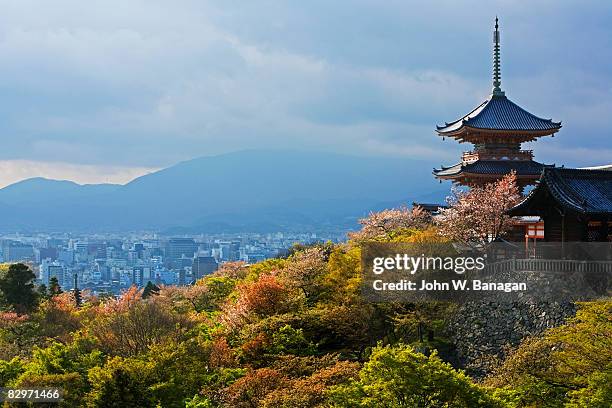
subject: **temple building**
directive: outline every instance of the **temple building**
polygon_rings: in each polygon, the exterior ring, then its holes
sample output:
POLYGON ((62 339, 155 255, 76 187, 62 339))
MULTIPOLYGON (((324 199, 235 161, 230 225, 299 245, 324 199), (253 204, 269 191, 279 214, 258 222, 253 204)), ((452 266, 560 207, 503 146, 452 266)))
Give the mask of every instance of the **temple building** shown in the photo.
POLYGON ((543 220, 543 240, 551 242, 587 241, 612 242, 612 168, 603 166, 598 169, 583 169, 545 168, 537 185, 523 201, 509 211, 509 215, 520 216, 535 216, 543 220))
POLYGON ((480 186, 498 179, 515 170, 518 184, 521 189, 528 185, 534 185, 545 167, 552 167, 533 160, 533 151, 520 149, 522 143, 533 141, 542 136, 552 136, 561 129, 561 123, 538 117, 520 107, 509 99, 501 88, 500 53, 500 35, 498 21, 496 17, 494 36, 494 61, 492 94, 481 104, 464 116, 443 126, 437 126, 436 132, 444 138, 448 137, 456 139, 460 143, 468 142, 474 145, 473 151, 464 152, 460 162, 451 166, 434 169, 433 173, 439 180, 450 180, 454 183, 469 186, 480 186))

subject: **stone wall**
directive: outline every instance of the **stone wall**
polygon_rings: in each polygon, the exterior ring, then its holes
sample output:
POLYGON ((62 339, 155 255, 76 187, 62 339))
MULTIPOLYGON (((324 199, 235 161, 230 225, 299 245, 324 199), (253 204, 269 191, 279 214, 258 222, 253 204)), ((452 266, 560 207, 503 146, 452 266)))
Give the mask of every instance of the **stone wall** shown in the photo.
POLYGON ((479 303, 475 302, 462 305, 452 317, 448 327, 448 334, 455 346, 459 362, 468 374, 478 378, 485 377, 504 357, 507 352, 518 345, 523 338, 541 333, 547 329, 563 324, 568 317, 575 315, 576 311, 575 305, 571 303, 539 303, 535 304, 521 303, 479 303))

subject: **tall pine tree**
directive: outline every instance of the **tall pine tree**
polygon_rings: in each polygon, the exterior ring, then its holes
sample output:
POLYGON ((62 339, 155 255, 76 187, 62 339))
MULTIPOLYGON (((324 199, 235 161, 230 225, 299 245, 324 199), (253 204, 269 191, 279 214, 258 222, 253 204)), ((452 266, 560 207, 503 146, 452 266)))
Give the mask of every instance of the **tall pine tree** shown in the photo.
POLYGON ((54 276, 50 278, 48 291, 50 296, 52 297, 60 294, 63 293, 57 277, 55 276, 54 276))
POLYGON ((28 312, 35 308, 38 302, 38 295, 36 292, 34 284, 35 275, 27 265, 20 263, 10 265, 7 271, 0 276, 0 290, 2 293, 5 306, 13 309, 18 312, 28 312))
POLYGON ((143 291, 142 298, 145 299, 152 296, 160 294, 159 293, 160 288, 156 285, 154 284, 150 281, 149 280, 143 291))

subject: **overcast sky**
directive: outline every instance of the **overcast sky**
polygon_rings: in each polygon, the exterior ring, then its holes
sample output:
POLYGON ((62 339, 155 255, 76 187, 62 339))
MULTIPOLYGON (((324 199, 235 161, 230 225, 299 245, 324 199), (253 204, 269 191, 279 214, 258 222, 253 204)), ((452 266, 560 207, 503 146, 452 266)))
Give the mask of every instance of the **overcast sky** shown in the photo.
POLYGON ((464 146, 435 136, 435 125, 458 118, 484 100, 491 90, 492 28, 495 15, 499 15, 502 33, 502 87, 511 99, 536 115, 563 121, 563 128, 555 138, 543 138, 535 146, 538 161, 576 166, 612 163, 612 1, 358 1, 106 0, 102 1, 64 0, 0 0, 0 186, 30 176, 72 179, 81 182, 123 182, 145 172, 191 158, 247 149, 300 149, 332 151, 363 155, 394 155, 431 160, 434 165, 455 163, 464 146))

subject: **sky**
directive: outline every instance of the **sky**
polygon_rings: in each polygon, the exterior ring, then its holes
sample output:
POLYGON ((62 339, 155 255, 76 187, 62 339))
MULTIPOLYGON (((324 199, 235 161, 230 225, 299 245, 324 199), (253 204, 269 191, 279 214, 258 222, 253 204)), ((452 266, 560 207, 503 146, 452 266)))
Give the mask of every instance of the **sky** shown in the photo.
POLYGON ((102 1, 62 0, 0 0, 0 187, 33 176, 73 180, 81 183, 126 182, 134 177, 187 159, 249 149, 284 149, 328 151, 359 155, 398 156, 431 160, 433 165, 454 164, 466 146, 435 136, 435 125, 456 119, 483 101, 491 91, 492 32, 495 15, 500 17, 502 49, 502 87, 509 98, 536 115, 563 121, 563 128, 554 138, 546 137, 532 145, 539 161, 572 167, 612 163, 612 23, 612 2, 602 1, 361 1, 106 0, 102 1))

